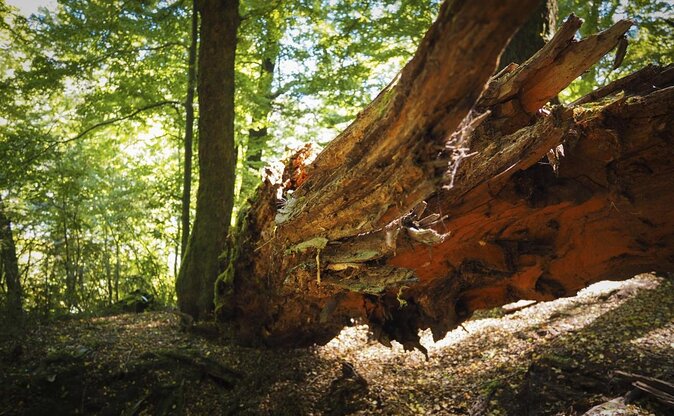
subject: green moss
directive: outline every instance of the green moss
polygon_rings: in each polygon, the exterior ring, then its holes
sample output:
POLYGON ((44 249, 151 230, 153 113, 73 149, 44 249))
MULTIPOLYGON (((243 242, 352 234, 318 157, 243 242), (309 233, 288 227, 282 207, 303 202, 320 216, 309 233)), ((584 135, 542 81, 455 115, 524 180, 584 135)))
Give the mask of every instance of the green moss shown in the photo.
POLYGON ((481 387, 481 392, 484 396, 488 396, 494 393, 500 389, 503 385, 503 381, 497 379, 495 380, 490 380, 483 383, 481 387))
POLYGON ((389 109, 390 104, 392 100, 395 95, 396 87, 398 83, 397 80, 389 85, 386 89, 382 91, 378 101, 376 104, 376 108, 375 110, 378 115, 381 116, 389 109))
POLYGON ((326 258, 326 260, 332 263, 361 263, 375 259, 380 257, 383 255, 379 252, 374 250, 364 250, 353 253, 340 253, 339 255, 326 258))
POLYGON ((575 359, 574 361, 573 357, 568 356, 564 356, 551 352, 548 354, 544 355, 544 358, 550 361, 551 363, 559 365, 566 367, 571 366, 575 364, 575 359))
POLYGON ((364 293, 378 295, 382 293, 386 290, 406 283, 410 283, 416 281, 413 271, 407 269, 384 266, 374 270, 366 270, 360 275, 351 279, 325 279, 330 283, 336 286, 345 288, 353 292, 364 293))
POLYGON ((289 253, 306 252, 309 248, 314 248, 318 250, 321 250, 325 248, 328 242, 328 239, 321 237, 314 237, 314 238, 304 241, 293 246, 286 250, 286 253, 291 254, 289 253))
POLYGON ((236 226, 232 228, 228 239, 228 243, 224 252, 220 254, 219 260, 224 261, 227 265, 224 271, 219 274, 215 282, 214 298, 215 310, 215 315, 218 320, 226 320, 232 316, 233 308, 235 269, 235 265, 239 255, 242 243, 241 238, 247 234, 248 215, 250 210, 250 206, 241 210, 237 216, 237 222, 236 226))

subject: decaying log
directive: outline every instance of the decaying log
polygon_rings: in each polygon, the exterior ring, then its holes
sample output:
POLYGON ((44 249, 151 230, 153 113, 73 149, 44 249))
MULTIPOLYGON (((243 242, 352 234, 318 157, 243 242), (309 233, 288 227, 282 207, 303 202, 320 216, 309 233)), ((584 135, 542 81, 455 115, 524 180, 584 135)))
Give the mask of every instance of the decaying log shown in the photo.
POLYGON ((674 78, 674 67, 671 66, 663 71, 659 67, 652 65, 648 65, 640 70, 623 78, 616 80, 605 86, 597 89, 573 102, 571 106, 584 104, 599 100, 618 91, 623 91, 628 94, 641 93, 668 85, 674 78))
POLYGON ((573 105, 544 107, 547 102, 618 43, 632 22, 622 20, 603 32, 577 42, 573 37, 582 21, 572 15, 544 48, 520 66, 510 64, 493 77, 501 50, 525 18, 534 1, 493 1, 486 2, 446 1, 411 62, 356 120, 311 162, 311 148, 304 148, 291 158, 281 179, 269 174, 249 209, 243 212, 227 258, 229 265, 216 284, 216 311, 220 320, 233 322, 240 339, 271 344, 298 345, 327 342, 355 318, 367 322, 380 342, 399 341, 406 348, 425 349, 419 344, 418 329, 430 328, 436 340, 468 318, 474 310, 506 304, 520 299, 547 300, 570 295, 591 283, 606 278, 618 279, 653 270, 674 271, 674 216, 668 214, 674 203, 672 134, 674 94, 672 68, 651 67, 605 88, 573 105))
POLYGON ((437 20, 426 34, 416 54, 401 72, 397 80, 387 87, 344 133, 331 142, 307 169, 308 178, 291 195, 284 189, 287 203, 278 222, 279 233, 292 244, 311 239, 318 233, 331 241, 378 229, 382 215, 392 206, 402 214, 434 192, 438 179, 435 169, 427 163, 436 160, 449 135, 453 133, 474 105, 497 66, 499 55, 510 37, 526 19, 536 0, 480 2, 462 1, 448 2, 441 9, 437 20))
POLYGON ((613 376, 628 380, 639 390, 647 393, 651 395, 658 401, 671 407, 674 407, 674 384, 660 379, 621 371, 615 371, 613 376))
MULTIPOLYGON (((438 231, 453 232, 450 238, 433 248, 433 253, 423 261, 418 260, 429 249, 419 244, 408 245, 388 263, 414 270, 421 282, 416 288, 427 323, 439 337, 451 326, 451 320, 446 317, 447 301, 454 300, 456 319, 466 319, 475 309, 489 308, 521 299, 548 300, 569 295, 597 280, 628 278, 639 272, 654 270, 671 270, 674 265, 674 221, 668 213, 670 204, 674 202, 671 179, 672 169, 672 105, 674 101, 674 88, 670 87, 642 97, 622 98, 597 108, 577 108, 558 113, 557 123, 564 128, 565 157, 560 160, 557 173, 548 165, 538 162, 528 165, 516 165, 479 185, 459 198, 447 199, 440 193, 428 201, 429 206, 449 217, 438 231), (444 300, 435 288, 440 283, 447 294, 444 300), (446 328, 437 320, 438 316, 445 316, 446 328)), ((541 129, 546 123, 540 120, 532 128, 541 129)))
POLYGON ((139 357, 143 359, 162 358, 172 360, 192 367, 226 387, 231 388, 244 376, 236 370, 227 367, 215 360, 193 351, 178 351, 167 349, 154 352, 145 353, 139 357))

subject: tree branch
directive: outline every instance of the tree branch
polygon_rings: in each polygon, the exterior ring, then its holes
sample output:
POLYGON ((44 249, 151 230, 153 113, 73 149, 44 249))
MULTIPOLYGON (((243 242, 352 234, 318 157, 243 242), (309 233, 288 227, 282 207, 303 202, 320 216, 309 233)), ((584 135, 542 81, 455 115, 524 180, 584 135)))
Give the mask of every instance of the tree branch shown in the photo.
POLYGON ((126 115, 117 117, 97 123, 87 128, 78 134, 70 138, 62 140, 53 141, 39 153, 30 158, 23 163, 24 167, 26 167, 31 163, 57 146, 78 140, 95 130, 108 125, 132 118, 142 112, 168 105, 173 107, 178 112, 177 106, 181 107, 185 104, 180 102, 167 100, 151 104, 137 109, 126 115))

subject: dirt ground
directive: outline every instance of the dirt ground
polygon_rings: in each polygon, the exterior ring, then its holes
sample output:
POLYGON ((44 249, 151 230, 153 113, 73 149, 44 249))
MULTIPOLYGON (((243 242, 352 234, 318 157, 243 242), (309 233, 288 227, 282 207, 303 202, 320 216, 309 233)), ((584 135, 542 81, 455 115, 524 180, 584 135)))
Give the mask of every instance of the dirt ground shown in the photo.
MULTIPOLYGON (((674 285, 671 278, 642 275, 624 282, 604 282, 582 291, 578 296, 535 305, 507 315, 503 309, 482 312, 435 344, 426 332, 421 341, 429 350, 428 360, 419 352, 404 352, 399 344, 390 349, 370 340, 365 326, 348 327, 329 344, 308 349, 278 350, 243 348, 219 337, 212 326, 205 325, 188 332, 180 331, 178 314, 170 312, 151 312, 82 319, 70 319, 32 328, 25 334, 0 339, 0 415, 340 415, 579 415, 596 405, 625 394, 632 386, 612 376, 614 370, 621 370, 674 381, 674 285)), ((602 414, 665 415, 672 411, 647 396, 631 404, 602 414)))

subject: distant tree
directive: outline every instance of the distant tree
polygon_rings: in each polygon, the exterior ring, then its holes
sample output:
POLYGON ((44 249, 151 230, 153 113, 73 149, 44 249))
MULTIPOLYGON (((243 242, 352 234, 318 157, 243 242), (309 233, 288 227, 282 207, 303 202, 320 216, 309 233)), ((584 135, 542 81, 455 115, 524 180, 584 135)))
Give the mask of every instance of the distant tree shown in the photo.
POLYGON ((266 2, 247 2, 246 16, 242 24, 239 45, 243 46, 237 52, 237 58, 250 64, 238 64, 238 92, 242 102, 245 98, 246 103, 237 104, 237 110, 240 114, 238 118, 249 118, 249 120, 240 120, 241 124, 248 125, 246 137, 239 138, 238 142, 242 144, 243 167, 241 174, 241 189, 239 193, 240 203, 245 204, 246 199, 260 183, 260 172, 264 164, 262 158, 264 151, 269 151, 270 129, 270 118, 273 112, 273 103, 278 94, 274 90, 274 81, 277 74, 277 65, 281 56, 281 40, 284 35, 293 4, 289 2, 270 3, 266 2))
POLYGON ((3 44, 1 94, 0 150, 6 162, 0 168, 0 189, 6 206, 11 206, 14 234, 27 309, 41 311, 44 317, 55 312, 96 309, 137 288, 152 291, 161 302, 174 302, 174 286, 166 258, 179 251, 180 181, 178 155, 185 119, 182 112, 188 47, 183 40, 189 22, 185 6, 154 1, 129 4, 120 8, 120 2, 61 0, 53 10, 26 18, 8 7, 0 31, 3 44))
POLYGON ((23 294, 14 239, 11 222, 2 199, 2 195, 0 196, 0 273, 2 276, 7 288, 6 310, 7 316, 7 322, 12 323, 22 322, 23 313, 23 294))

